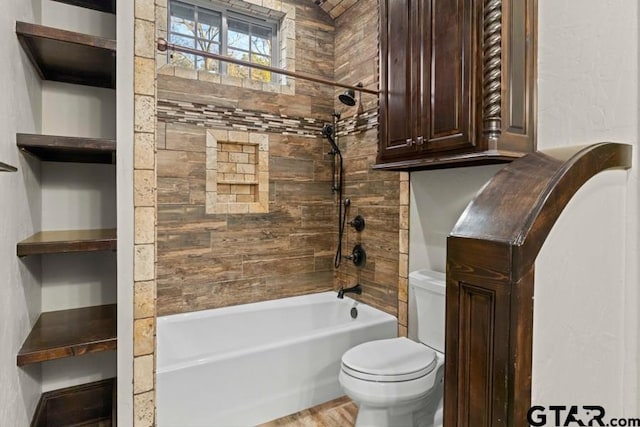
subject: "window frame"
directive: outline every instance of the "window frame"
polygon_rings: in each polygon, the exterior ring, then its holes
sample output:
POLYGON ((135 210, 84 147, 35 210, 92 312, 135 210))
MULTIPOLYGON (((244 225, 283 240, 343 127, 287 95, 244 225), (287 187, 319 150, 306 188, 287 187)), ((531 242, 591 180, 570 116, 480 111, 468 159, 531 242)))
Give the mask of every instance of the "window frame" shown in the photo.
MULTIPOLYGON (((228 35, 228 31, 229 27, 228 22, 229 19, 249 25, 249 58, 248 62, 253 62, 251 56, 251 38, 253 34, 251 30, 253 26, 264 28, 271 31, 271 62, 268 66, 275 67, 280 67, 280 61, 279 54, 280 48, 279 41, 280 23, 273 19, 261 16, 251 15, 217 2, 201 0, 169 0, 167 10, 167 37, 170 42, 172 35, 183 37, 188 37, 196 42, 198 39, 197 35, 187 35, 172 31, 171 25, 172 9, 176 3, 196 8, 194 9, 194 21, 197 26, 199 22, 198 17, 199 8, 210 12, 219 13, 221 20, 219 51, 221 55, 229 56, 228 35)), ((221 75, 228 75, 228 63, 224 61, 219 61, 218 73, 221 75)), ((280 75, 271 71, 271 78, 268 82, 278 82, 280 75)), ((259 81, 265 81, 260 79, 253 79, 251 70, 257 69, 249 66, 249 75, 247 79, 259 81)), ((197 60, 194 64, 194 69, 197 70, 197 60)), ((215 72, 204 68, 203 71, 215 72)), ((168 51, 168 62, 171 62, 168 51)), ((194 49, 199 50, 196 43, 194 43, 196 47, 194 49)), ((264 57, 264 55, 257 53, 255 54, 264 57)))

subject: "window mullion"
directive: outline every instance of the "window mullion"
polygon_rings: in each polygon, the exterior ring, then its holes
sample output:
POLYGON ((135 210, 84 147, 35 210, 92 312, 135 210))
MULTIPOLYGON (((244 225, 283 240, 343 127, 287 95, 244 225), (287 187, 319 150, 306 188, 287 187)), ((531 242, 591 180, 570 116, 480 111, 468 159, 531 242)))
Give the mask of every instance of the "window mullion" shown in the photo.
MULTIPOLYGON (((227 15, 226 10, 221 12, 221 37, 220 54, 223 55, 228 56, 228 26, 227 15)), ((227 63, 224 61, 220 61, 220 74, 227 74, 227 63)))

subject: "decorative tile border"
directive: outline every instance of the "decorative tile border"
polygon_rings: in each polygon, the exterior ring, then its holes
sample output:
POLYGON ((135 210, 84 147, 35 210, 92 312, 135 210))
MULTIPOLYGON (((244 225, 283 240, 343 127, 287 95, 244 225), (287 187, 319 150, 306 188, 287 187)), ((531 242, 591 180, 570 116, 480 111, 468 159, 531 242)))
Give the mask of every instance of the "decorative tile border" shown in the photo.
MULTIPOLYGON (((217 127, 229 128, 233 130, 247 132, 273 133, 306 137, 318 137, 325 122, 314 118, 298 117, 271 114, 256 110, 250 110, 217 106, 212 104, 207 104, 159 99, 157 105, 157 115, 158 121, 169 123, 183 123, 213 128, 217 127)), ((354 135, 378 127, 378 110, 371 110, 354 116, 342 119, 338 123, 338 136, 354 135)))

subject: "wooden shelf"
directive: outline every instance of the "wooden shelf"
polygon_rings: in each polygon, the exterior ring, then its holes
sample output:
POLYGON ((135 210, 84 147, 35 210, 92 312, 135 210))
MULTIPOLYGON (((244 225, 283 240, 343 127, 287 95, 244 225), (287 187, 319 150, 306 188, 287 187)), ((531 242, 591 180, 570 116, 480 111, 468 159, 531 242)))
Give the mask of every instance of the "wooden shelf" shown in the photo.
POLYGON ((17 168, 8 164, 1 162, 0 163, 0 172, 16 172, 17 170, 17 168))
POLYGON ((21 22, 16 22, 16 32, 20 43, 42 79, 77 84, 108 88, 115 88, 116 76, 116 44, 114 40, 72 32, 44 26, 21 22))
POLYGON ((85 8, 107 13, 114 14, 116 13, 116 0, 53 0, 58 2, 85 8))
POLYGON ((79 356, 89 353, 116 350, 117 346, 116 330, 117 316, 116 304, 98 306, 42 313, 21 348, 17 356, 17 366, 23 366, 29 364, 75 356, 79 356))
POLYGON ((116 144, 115 140, 90 138, 57 136, 30 134, 17 134, 17 145, 22 151, 30 154, 38 158, 43 161, 64 162, 96 163, 105 164, 115 164, 115 160, 116 144))
POLYGON ((116 233, 116 229, 99 229, 95 230, 44 231, 35 234, 17 244, 17 256, 21 257, 31 255, 76 252, 85 252, 111 250, 115 250, 117 246, 116 233))
POLYGON ((117 378, 111 378, 105 380, 49 391, 42 394, 31 423, 31 427, 64 426, 116 426, 117 410, 117 378))

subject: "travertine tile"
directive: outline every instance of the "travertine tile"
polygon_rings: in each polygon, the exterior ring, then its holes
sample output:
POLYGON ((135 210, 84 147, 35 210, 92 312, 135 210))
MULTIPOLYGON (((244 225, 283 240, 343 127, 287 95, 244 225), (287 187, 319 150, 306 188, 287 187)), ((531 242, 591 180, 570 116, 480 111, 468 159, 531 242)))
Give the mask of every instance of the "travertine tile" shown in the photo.
POLYGON ((134 281, 146 281, 153 280, 155 275, 155 256, 154 258, 155 250, 153 244, 146 244, 142 245, 135 245, 134 252, 134 281))
POLYGON ((155 394, 153 390, 145 393, 139 394, 134 396, 134 427, 153 427, 155 424, 155 394))
POLYGON ((138 319, 152 317, 155 315, 155 281, 147 281, 145 282, 136 282, 134 285, 134 319, 138 319))
POLYGON ((406 254, 401 254, 403 253, 399 254, 399 276, 403 278, 408 278, 408 255, 406 254))
POLYGON ((219 84, 221 79, 220 74, 202 70, 198 71, 198 80, 203 81, 219 84))
MULTIPOLYGON (((134 136, 134 169, 146 169, 153 170, 155 163, 154 134, 150 133, 145 133, 137 132, 134 136)), ((163 135, 159 135, 160 138, 163 138, 163 135)))
POLYGON ((154 22, 155 18, 155 4, 154 0, 134 0, 135 8, 134 13, 136 18, 142 19, 154 22))
POLYGON ((229 141, 238 142, 249 142, 249 133, 247 132, 229 131, 228 138, 229 141))
POLYGON ((135 19, 134 51, 136 56, 152 59, 155 57, 156 46, 155 35, 155 23, 140 19, 135 19))
POLYGON ((152 390, 154 387, 154 356, 151 354, 146 356, 134 357, 134 395, 152 390))
POLYGON ((398 336, 403 337, 407 337, 408 335, 408 327, 404 325, 400 325, 399 323, 398 328, 398 336))
POLYGON ((134 321, 134 356, 138 356, 152 354, 155 348, 155 327, 154 318, 147 318, 145 319, 138 319, 134 321))
POLYGON ((135 220, 134 237, 134 243, 137 244, 154 243, 155 239, 155 209, 152 207, 136 207, 134 213, 135 220))
POLYGON ((408 278, 400 277, 398 280, 398 300, 400 301, 407 302, 408 300, 408 278))
POLYGON ((156 32, 158 37, 162 37, 166 38, 166 34, 168 30, 168 14, 167 7, 160 6, 156 6, 155 11, 155 16, 156 32))
POLYGON ((409 203, 409 182, 405 181, 401 182, 400 183, 400 197, 399 201, 400 205, 408 205, 409 203))
POLYGON ((408 254, 409 250, 409 231, 406 229, 404 229, 399 231, 399 252, 401 253, 408 254))
POLYGON ((174 72, 176 77, 184 78, 186 79, 197 80, 198 78, 198 71, 193 69, 186 68, 181 66, 176 66, 174 72))
POLYGON ((153 170, 134 170, 134 206, 138 207, 143 206, 154 206, 155 202, 155 175, 153 170))
POLYGON ((155 60, 149 58, 135 57, 134 74, 134 92, 137 94, 155 96, 155 60))
POLYGON ((134 95, 134 105, 135 109, 134 116, 134 130, 137 132, 142 132, 153 133, 155 126, 155 100, 153 96, 139 95, 134 95))
POLYGON ((407 312, 407 303, 400 301, 399 300, 398 307, 398 323, 402 325, 408 325, 407 312))
POLYGON ((408 205, 404 205, 399 207, 399 219, 400 217, 399 225, 400 229, 409 229, 409 207, 408 205))

